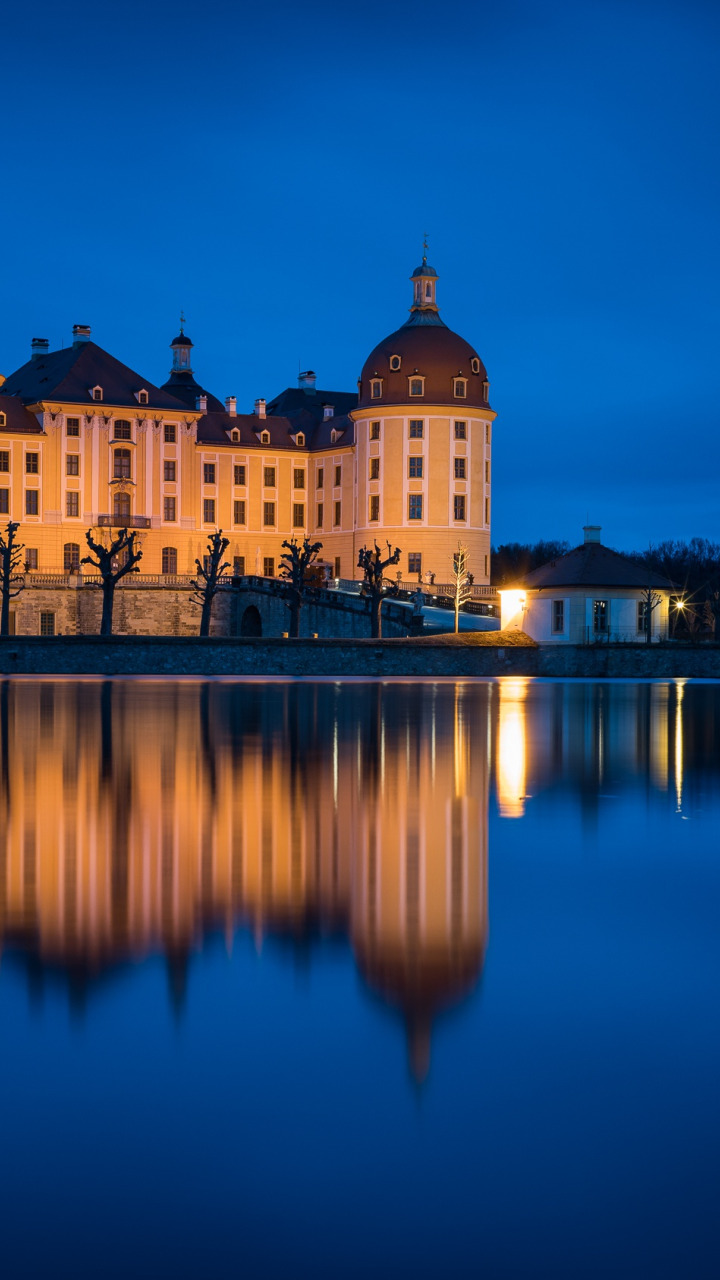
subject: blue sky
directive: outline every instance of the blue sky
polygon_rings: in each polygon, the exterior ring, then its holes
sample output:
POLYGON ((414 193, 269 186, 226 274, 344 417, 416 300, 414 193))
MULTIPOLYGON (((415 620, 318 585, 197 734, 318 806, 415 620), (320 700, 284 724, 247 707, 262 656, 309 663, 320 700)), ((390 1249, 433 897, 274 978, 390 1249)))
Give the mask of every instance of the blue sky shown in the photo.
POLYGON ((180 307, 186 308, 198 377, 218 395, 237 394, 240 409, 293 383, 300 365, 316 368, 322 387, 352 390, 367 352, 408 314, 410 276, 428 231, 444 321, 476 345, 488 368, 496 411, 493 541, 557 537, 576 542, 588 517, 611 545, 642 548, 665 537, 720 536, 718 397, 718 162, 720 9, 707 2, 445 4, 288 5, 125 3, 63 10, 42 1, 5 17, 0 232, 4 248, 0 316, 0 371, 7 374, 27 358, 32 335, 68 343, 73 322, 90 323, 97 342, 156 382, 164 380, 180 307))

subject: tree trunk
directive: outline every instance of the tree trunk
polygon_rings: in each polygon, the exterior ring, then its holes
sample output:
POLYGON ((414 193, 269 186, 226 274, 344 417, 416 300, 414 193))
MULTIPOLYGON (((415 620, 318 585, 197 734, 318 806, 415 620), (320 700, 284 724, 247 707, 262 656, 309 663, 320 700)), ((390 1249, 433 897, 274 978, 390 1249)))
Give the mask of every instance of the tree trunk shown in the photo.
POLYGON ((301 599, 293 599, 289 606, 290 610, 289 638, 299 638, 300 621, 301 599))
POLYGON ((456 634, 460 633, 459 632, 459 598, 457 592, 456 594, 454 603, 455 625, 454 629, 456 634))
POLYGON ((213 597, 206 595, 203 601, 202 607, 200 627, 199 633, 201 637, 207 637, 209 636, 213 597))
POLYGON ((4 579, 2 583, 2 601, 0 615, 0 635, 4 636, 8 636, 9 632, 9 611, 10 593, 9 582, 4 579))
POLYGON ((112 634, 112 624, 115 582, 110 579, 103 580, 103 602, 100 635, 106 635, 108 636, 112 634))
POLYGON ((371 638, 381 638, 382 633, 381 614, 382 595, 373 593, 370 598, 371 602, 371 638))

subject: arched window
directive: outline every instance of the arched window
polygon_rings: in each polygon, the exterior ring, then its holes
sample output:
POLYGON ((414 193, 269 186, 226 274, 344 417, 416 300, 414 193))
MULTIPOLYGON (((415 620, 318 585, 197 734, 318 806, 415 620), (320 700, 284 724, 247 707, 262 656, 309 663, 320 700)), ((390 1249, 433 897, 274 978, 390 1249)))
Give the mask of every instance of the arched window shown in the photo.
POLYGON ((162 550, 162 574, 177 574, 177 549, 174 547, 164 547, 162 550))
POLYGON ((432 288, 430 283, 427 283, 425 292, 427 298, 431 298, 432 294, 432 288))
POLYGON ((131 451, 127 449, 121 448, 114 451, 114 467, 113 474, 116 479, 131 479, 131 451))
POLYGON ((114 496, 113 511, 114 517, 126 518, 130 516, 131 512, 131 502, 130 495, 125 493, 117 493, 114 496))
POLYGON ((63 554, 64 572, 78 572, 80 561, 80 549, 79 544, 72 542, 64 545, 63 554))

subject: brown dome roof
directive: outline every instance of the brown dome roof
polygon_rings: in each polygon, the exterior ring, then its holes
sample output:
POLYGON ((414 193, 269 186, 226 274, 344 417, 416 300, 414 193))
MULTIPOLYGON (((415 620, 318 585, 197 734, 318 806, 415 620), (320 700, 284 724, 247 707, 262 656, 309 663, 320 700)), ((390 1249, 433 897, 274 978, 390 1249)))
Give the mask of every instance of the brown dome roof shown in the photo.
POLYGON ((482 360, 471 345, 447 327, 435 315, 433 323, 413 323, 414 317, 375 347, 363 366, 359 391, 359 407, 409 403, 408 379, 415 373, 425 378, 424 396, 417 403, 446 404, 458 409, 464 405, 476 408, 488 407, 483 385, 488 379, 482 360), (454 396, 453 379, 459 375, 467 379, 467 395, 463 400, 454 396), (380 398, 371 398, 371 378, 382 378, 382 394, 380 398), (401 357, 400 370, 391 369, 390 360, 393 355, 401 357))

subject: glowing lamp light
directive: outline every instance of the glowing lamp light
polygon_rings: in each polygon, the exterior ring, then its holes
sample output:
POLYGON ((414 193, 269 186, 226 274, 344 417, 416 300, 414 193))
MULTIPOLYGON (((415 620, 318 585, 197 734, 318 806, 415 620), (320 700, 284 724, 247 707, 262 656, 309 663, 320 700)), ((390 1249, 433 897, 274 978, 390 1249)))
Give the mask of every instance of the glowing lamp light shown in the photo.
POLYGON ((516 615, 524 611, 526 606, 526 591, 518 589, 500 590, 499 593, 501 600, 501 627, 504 629, 507 623, 511 622, 516 615))

